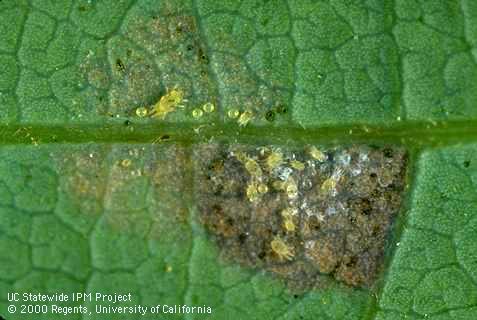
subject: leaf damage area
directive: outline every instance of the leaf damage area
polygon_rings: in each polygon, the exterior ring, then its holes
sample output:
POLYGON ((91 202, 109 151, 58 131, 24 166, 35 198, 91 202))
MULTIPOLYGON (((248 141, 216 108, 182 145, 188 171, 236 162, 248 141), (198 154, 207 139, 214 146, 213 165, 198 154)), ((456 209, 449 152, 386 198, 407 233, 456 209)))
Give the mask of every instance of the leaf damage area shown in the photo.
POLYGON ((314 146, 298 149, 273 146, 260 146, 209 144, 203 144, 196 153, 196 192, 199 210, 199 219, 216 242, 226 260, 245 266, 266 270, 285 280, 289 287, 298 290, 306 290, 324 285, 332 279, 357 287, 371 287, 377 277, 382 263, 386 240, 400 207, 405 184, 407 156, 403 148, 359 145, 321 149, 314 146))

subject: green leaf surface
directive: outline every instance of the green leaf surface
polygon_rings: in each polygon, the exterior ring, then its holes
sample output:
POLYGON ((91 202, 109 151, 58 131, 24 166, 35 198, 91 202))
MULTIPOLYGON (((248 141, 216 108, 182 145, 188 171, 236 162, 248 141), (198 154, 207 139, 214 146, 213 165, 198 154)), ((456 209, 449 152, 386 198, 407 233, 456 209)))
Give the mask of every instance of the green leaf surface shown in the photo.
MULTIPOLYGON (((131 293, 132 299, 120 306, 191 305, 213 307, 212 319, 474 319, 477 314, 477 195, 476 191, 477 85, 477 2, 470 0, 319 1, 309 0, 135 0, 101 1, 0 0, 0 314, 8 319, 155 319, 157 315, 78 314, 20 314, 22 302, 8 302, 7 292, 72 293, 76 292, 131 293), (338 282, 298 294, 270 273, 241 266, 222 257, 217 246, 199 222, 193 180, 197 144, 210 141, 239 142, 253 145, 364 144, 399 144, 408 149, 410 157, 404 204, 389 236, 382 272, 373 288, 352 288, 338 282), (138 107, 150 108, 175 88, 184 93, 184 107, 177 107, 165 117, 138 117, 138 107), (251 121, 241 127, 231 113, 251 111, 251 121), (193 111, 209 101, 215 110, 195 118, 193 111), (9 314, 8 305, 16 305, 18 312, 9 314)), ((95 309, 100 303, 93 301, 69 301, 57 305, 95 309)), ((167 314, 166 319, 208 319, 209 315, 167 314)))

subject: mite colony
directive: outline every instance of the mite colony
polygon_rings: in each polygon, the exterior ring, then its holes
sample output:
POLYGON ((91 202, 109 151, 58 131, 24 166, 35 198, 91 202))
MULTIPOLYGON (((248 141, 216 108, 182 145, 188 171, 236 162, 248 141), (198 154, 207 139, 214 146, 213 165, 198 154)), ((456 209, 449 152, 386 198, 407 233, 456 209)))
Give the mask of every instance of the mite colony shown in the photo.
MULTIPOLYGON (((184 92, 176 87, 171 90, 168 90, 153 106, 147 107, 139 107, 135 110, 136 116, 142 118, 150 116, 164 120, 167 115, 177 110, 177 108, 185 108, 185 103, 189 102, 184 97, 184 92)), ((237 118, 237 122, 239 126, 246 126, 254 117, 253 112, 248 110, 241 112, 239 110, 233 109, 228 112, 228 117, 232 119, 237 118)), ((199 119, 206 113, 211 113, 215 111, 215 105, 210 102, 206 102, 200 107, 194 108, 191 113, 194 119, 199 119)))
POLYGON ((292 287, 304 289, 317 286, 331 277, 352 286, 370 287, 375 279, 382 260, 386 239, 394 218, 398 212, 405 183, 406 154, 403 149, 365 146, 323 149, 311 145, 301 150, 290 150, 273 146, 253 147, 234 145, 209 144, 201 146, 197 152, 198 166, 196 184, 201 222, 216 240, 223 256, 230 261, 271 271, 287 281, 292 287))

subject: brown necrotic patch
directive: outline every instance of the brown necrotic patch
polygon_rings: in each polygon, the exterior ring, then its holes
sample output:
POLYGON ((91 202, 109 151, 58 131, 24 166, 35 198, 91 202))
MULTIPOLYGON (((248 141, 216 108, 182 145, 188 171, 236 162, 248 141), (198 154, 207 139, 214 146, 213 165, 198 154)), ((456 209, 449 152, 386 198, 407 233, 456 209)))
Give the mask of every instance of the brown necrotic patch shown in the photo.
MULTIPOLYGON (((209 56, 205 45, 201 39, 198 24, 191 8, 185 8, 173 1, 167 1, 163 4, 154 6, 133 6, 126 16, 117 34, 105 41, 86 43, 82 49, 80 73, 83 77, 83 85, 99 113, 115 117, 120 116, 135 116, 135 110, 140 107, 150 110, 163 97, 175 89, 183 95, 184 106, 190 109, 208 102, 216 103, 218 95, 216 83, 211 80, 209 73, 209 56), (101 108, 96 107, 101 98, 101 108)), ((169 112, 168 119, 175 113, 169 112)))
POLYGON ((91 232, 98 220, 102 217, 108 229, 117 233, 137 236, 149 239, 164 239, 164 235, 179 234, 189 227, 187 203, 191 201, 186 195, 191 194, 190 185, 185 178, 191 173, 187 153, 184 147, 172 144, 166 146, 157 144, 137 145, 133 144, 129 145, 114 144, 114 145, 83 145, 69 148, 67 152, 63 149, 52 153, 58 168, 60 190, 57 213, 66 223, 85 233, 91 232))
POLYGON ((330 277, 352 286, 371 286, 376 277, 381 265, 387 236, 394 218, 399 210, 405 183, 406 153, 402 148, 385 148, 360 145, 322 149, 312 146, 294 150, 271 146, 253 147, 241 145, 208 144, 200 147, 197 153, 198 171, 196 182, 200 220, 217 242, 225 258, 243 265, 265 269, 283 277, 292 287, 304 289, 317 286, 330 277))

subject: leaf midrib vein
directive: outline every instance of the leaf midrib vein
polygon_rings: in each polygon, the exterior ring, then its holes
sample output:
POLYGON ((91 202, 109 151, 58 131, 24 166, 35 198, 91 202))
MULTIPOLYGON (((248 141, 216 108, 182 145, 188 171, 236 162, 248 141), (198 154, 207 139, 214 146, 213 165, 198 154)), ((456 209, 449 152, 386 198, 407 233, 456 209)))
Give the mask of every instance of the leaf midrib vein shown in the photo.
POLYGON ((26 124, 0 125, 0 145, 15 144, 33 144, 35 140, 38 145, 46 143, 167 143, 173 142, 187 144, 214 141, 252 143, 303 144, 313 143, 328 144, 375 143, 400 144, 411 147, 422 146, 439 146, 467 142, 477 141, 477 120, 463 120, 457 121, 430 122, 426 121, 408 121, 387 126, 367 125, 352 125, 306 128, 293 126, 283 127, 255 126, 239 127, 234 124, 215 123, 140 123, 127 126, 123 123, 91 124, 51 125, 30 125, 26 124))

